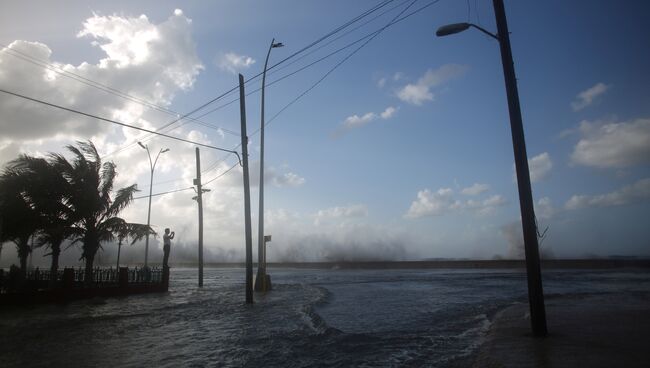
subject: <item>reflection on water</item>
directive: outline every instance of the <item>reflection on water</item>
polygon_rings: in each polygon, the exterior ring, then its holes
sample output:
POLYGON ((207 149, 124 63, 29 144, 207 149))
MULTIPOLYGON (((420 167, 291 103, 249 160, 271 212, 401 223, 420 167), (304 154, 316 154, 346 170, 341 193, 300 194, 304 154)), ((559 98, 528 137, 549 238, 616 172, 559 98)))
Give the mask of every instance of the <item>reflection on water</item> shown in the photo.
MULTIPOLYGON (((256 294, 256 303, 250 307, 244 304, 244 269, 206 269, 204 288, 198 289, 195 270, 175 268, 172 272, 172 282, 169 293, 92 300, 60 305, 41 306, 0 311, 0 355, 3 367, 95 366, 99 367, 258 366, 300 367, 309 366, 450 366, 474 350, 489 327, 489 320, 498 309, 510 304, 526 301, 525 276, 521 271, 499 270, 271 270, 275 289, 266 295, 256 294)), ((650 274, 646 272, 578 271, 552 271, 544 274, 545 292, 551 296, 563 294, 624 293, 650 294, 650 274)))

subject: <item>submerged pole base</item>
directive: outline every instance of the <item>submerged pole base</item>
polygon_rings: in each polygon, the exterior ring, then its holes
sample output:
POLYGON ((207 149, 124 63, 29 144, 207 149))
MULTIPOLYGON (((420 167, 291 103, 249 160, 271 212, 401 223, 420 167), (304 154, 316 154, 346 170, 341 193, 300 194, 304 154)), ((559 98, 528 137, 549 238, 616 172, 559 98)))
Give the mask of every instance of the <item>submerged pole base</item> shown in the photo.
POLYGON ((254 289, 257 292, 266 292, 271 290, 272 288, 271 279, 270 275, 266 274, 265 270, 258 270, 256 277, 254 289))

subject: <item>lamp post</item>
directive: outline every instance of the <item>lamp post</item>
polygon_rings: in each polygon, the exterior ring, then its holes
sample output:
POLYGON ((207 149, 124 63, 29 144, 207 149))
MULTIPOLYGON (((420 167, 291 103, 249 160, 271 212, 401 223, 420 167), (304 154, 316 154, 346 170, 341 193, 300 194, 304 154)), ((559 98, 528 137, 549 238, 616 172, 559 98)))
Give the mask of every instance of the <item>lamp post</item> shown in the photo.
MULTIPOLYGON (((157 162, 160 155, 161 154, 169 151, 169 148, 161 149, 156 156, 155 160, 152 161, 151 155, 147 145, 142 144, 141 142, 137 142, 139 146, 140 146, 147 151, 150 164, 150 179, 149 202, 148 207, 147 226, 150 227, 151 204, 152 196, 153 176, 155 167, 157 162)), ((147 232, 145 246, 145 256, 144 267, 147 267, 148 263, 148 256, 149 236, 149 232, 147 232)))
POLYGON ((436 33, 437 36, 445 36, 461 32, 473 27, 495 39, 499 42, 505 81, 508 103, 518 188, 521 215, 524 240, 529 302, 532 331, 535 336, 542 337, 547 335, 546 317, 542 285, 538 243, 533 201, 521 113, 513 61, 503 0, 493 0, 498 33, 494 34, 476 25, 468 23, 457 23, 444 26, 439 28, 436 33))
POLYGON ((255 288, 256 291, 267 291, 266 282, 266 273, 265 266, 262 261, 264 242, 264 131, 265 121, 264 117, 265 103, 265 80, 268 62, 271 50, 271 49, 285 46, 280 42, 276 43, 274 38, 273 38, 268 50, 264 66, 262 81, 261 96, 260 150, 260 172, 259 195, 259 214, 258 237, 258 272, 256 277, 255 288))

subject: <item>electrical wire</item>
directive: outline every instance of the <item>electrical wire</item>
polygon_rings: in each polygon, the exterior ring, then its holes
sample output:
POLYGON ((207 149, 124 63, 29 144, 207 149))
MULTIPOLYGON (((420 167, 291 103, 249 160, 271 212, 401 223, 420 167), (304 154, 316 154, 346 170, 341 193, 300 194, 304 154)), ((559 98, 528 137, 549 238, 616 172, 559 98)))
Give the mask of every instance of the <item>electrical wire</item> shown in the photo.
MULTIPOLYGON (((408 7, 404 9, 394 18, 388 24, 377 30, 376 30, 328 55, 330 56, 363 40, 369 37, 375 38, 377 36, 384 30, 414 15, 439 2, 441 0, 434 0, 411 12, 403 16, 400 16, 413 5, 418 0, 414 0, 408 7)), ((274 120, 282 113, 292 105, 322 82, 327 76, 373 39, 370 39, 343 59, 310 87, 287 104, 273 116, 269 120, 265 122, 265 126, 269 125, 274 120)), ((225 105, 220 106, 224 107, 239 100, 238 98, 229 102, 225 105)), ((227 158, 227 156, 211 165, 215 166, 227 158)), ((252 132, 249 136, 252 136, 260 132, 259 127, 256 131, 252 132)), ((274 83, 289 76, 290 75, 286 75, 271 83, 274 83)), ((247 96, 260 90, 260 88, 247 94, 247 96)), ((234 149, 236 149, 242 144, 238 144, 234 149)), ((318 60, 321 61, 326 58, 322 58, 318 60)), ((175 179, 179 181, 183 179, 175 179)))
MULTIPOLYGON (((144 99, 139 98, 106 85, 62 68, 54 64, 36 58, 28 54, 15 49, 10 48, 6 45, 0 43, 0 47, 4 47, 4 51, 16 58, 51 71, 57 74, 113 95, 169 115, 180 116, 180 113, 150 102, 144 99)), ((232 135, 239 136, 239 134, 231 130, 218 126, 213 125, 199 120, 195 118, 188 117, 185 119, 209 128, 221 130, 232 135)))
MULTIPOLYGON (((282 113, 316 87, 335 70, 375 38, 384 30, 400 21, 405 19, 412 15, 417 13, 434 4, 441 0, 435 0, 413 12, 401 18, 401 15, 419 0, 413 0, 412 2, 387 24, 379 30, 373 33, 372 36, 361 45, 336 64, 311 86, 304 91, 282 108, 265 123, 265 127, 274 120, 282 113)), ((259 128, 251 134, 256 134, 260 130, 259 128)))
POLYGON ((152 197, 164 195, 178 192, 183 191, 189 190, 193 190, 195 188, 193 187, 187 187, 185 188, 177 189, 164 192, 156 193, 149 195, 141 196, 132 198, 132 200, 135 200, 152 197))
MULTIPOLYGON (((377 34, 382 32, 386 27, 382 27, 356 40, 349 43, 342 47, 298 69, 266 84, 267 87, 296 74, 301 71, 306 69, 333 56, 346 49, 368 38, 372 37, 374 38, 377 34)), ((440 1, 441 0, 435 0, 404 16, 390 23, 389 27, 394 25, 440 1)), ((218 106, 196 117, 201 118, 209 114, 226 107, 240 100, 238 96, 228 102, 218 106)), ((246 94, 247 97, 260 91, 261 87, 247 93, 246 94)), ((411 0, 407 0, 400 4, 399 6, 411 0)), ((390 11, 396 8, 392 8, 388 10, 390 11)), ((375 17, 371 20, 377 19, 375 17)), ((379 15, 386 14, 383 13, 379 15)))
MULTIPOLYGON (((225 175, 239 165, 239 163, 237 162, 228 169, 222 173, 221 173, 212 179, 204 183, 202 183, 202 186, 208 185, 210 183, 220 178, 225 175)), ((182 188, 163 192, 155 193, 150 196, 152 197, 159 196, 173 193, 196 189, 193 187, 185 187, 187 188, 182 188)), ((145 198, 149 198, 149 194, 144 196, 134 197, 133 200, 141 199, 145 198)))
MULTIPOLYGON (((332 31, 294 53, 277 63, 266 69, 269 71, 281 64, 328 38, 367 16, 396 0, 386 0, 369 9, 332 31)), ((238 85, 208 101, 180 117, 168 123, 157 129, 159 131, 171 126, 182 119, 186 118, 203 109, 213 103, 229 95, 238 89, 238 85)), ((137 139, 123 147, 106 155, 107 156, 120 152, 133 146, 139 141, 146 141, 154 137, 150 135, 145 137, 137 139)), ((250 82, 263 74, 263 72, 261 72, 244 82, 245 84, 250 82)))
POLYGON ((0 89, 1 92, 48 106, 96 119, 129 128, 142 131, 187 143, 217 150, 236 154, 239 159, 239 155, 237 151, 230 150, 197 142, 178 137, 173 136, 157 132, 147 129, 120 122, 88 113, 48 102, 13 92, 2 89, 0 89))
POLYGON ((232 170, 237 166, 238 166, 238 163, 236 163, 228 169, 222 173, 218 175, 212 179, 202 184, 202 186, 208 185, 210 183, 220 178, 232 170))

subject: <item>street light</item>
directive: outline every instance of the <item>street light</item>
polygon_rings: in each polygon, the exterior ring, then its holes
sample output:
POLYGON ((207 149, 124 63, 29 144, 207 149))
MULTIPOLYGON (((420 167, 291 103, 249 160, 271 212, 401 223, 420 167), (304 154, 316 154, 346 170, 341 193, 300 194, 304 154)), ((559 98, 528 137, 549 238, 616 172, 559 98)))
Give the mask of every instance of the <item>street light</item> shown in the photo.
POLYGON ((537 233, 529 171, 519 99, 507 24, 503 0, 493 0, 498 33, 494 34, 476 25, 469 23, 460 23, 450 24, 439 28, 436 33, 437 36, 445 36, 461 32, 473 27, 499 41, 505 81, 509 111, 519 197, 521 215, 525 249, 529 302, 532 329, 535 336, 542 337, 547 335, 547 330, 543 291, 542 286, 537 233))
POLYGON ((280 42, 276 43, 274 38, 273 38, 268 50, 264 66, 262 81, 261 96, 261 114, 260 137, 260 173, 259 196, 259 214, 258 237, 258 272, 256 277, 255 288, 256 291, 267 291, 266 282, 266 271, 262 261, 262 257, 264 250, 264 176, 264 131, 265 121, 264 117, 265 97, 265 80, 268 62, 271 50, 271 49, 285 46, 280 42))
MULTIPOLYGON (((150 181, 149 202, 148 207, 147 226, 150 227, 151 203, 152 197, 153 175, 156 164, 160 155, 161 154, 169 151, 169 148, 161 149, 158 153, 154 161, 152 161, 150 152, 147 145, 145 145, 138 141, 138 145, 147 151, 150 164, 150 181)), ((146 235, 145 252, 145 258, 144 267, 147 267, 148 263, 148 257, 149 235, 148 231, 146 235)))

